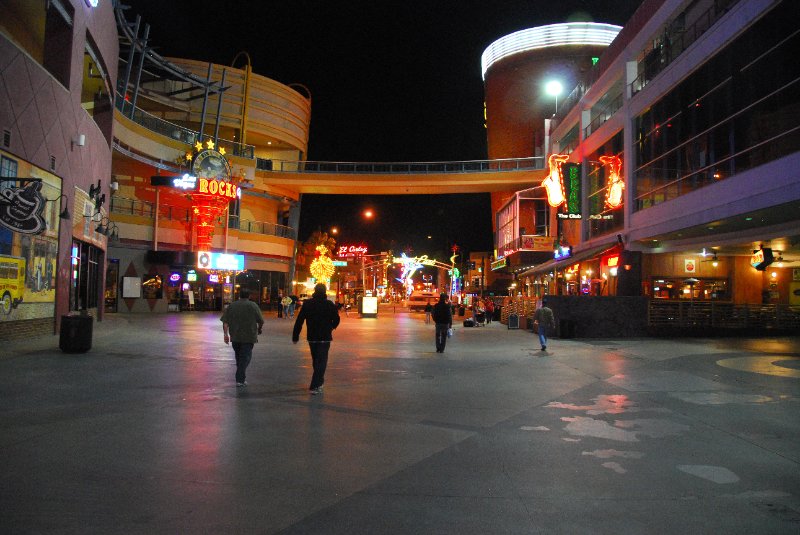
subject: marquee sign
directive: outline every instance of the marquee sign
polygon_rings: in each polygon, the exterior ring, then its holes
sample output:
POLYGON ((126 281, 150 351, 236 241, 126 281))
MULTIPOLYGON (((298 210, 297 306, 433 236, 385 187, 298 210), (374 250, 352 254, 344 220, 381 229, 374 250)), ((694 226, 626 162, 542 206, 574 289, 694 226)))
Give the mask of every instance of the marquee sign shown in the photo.
POLYGON ((368 250, 367 246, 363 245, 343 245, 339 247, 337 256, 341 257, 362 256, 367 254, 368 250))

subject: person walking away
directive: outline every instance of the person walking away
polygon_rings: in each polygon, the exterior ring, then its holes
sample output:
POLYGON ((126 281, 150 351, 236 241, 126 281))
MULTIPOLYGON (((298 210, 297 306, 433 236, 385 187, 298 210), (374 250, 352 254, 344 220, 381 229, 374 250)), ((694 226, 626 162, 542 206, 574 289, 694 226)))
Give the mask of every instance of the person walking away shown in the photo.
POLYGON ((555 332, 555 324, 553 311, 547 306, 547 299, 542 299, 542 306, 534 313, 534 320, 536 325, 541 346, 541 351, 545 351, 547 346, 547 335, 551 332, 555 332))
POLYGON ((291 299, 288 295, 283 297, 281 301, 281 305, 283 309, 283 317, 285 318, 289 318, 289 308, 292 303, 291 299))
POLYGON ((494 303, 491 298, 487 298, 485 302, 485 306, 486 322, 488 324, 492 322, 494 311, 494 303))
POLYGON ((257 336, 262 333, 264 321, 262 313, 258 305, 249 299, 249 291, 241 288, 238 300, 230 304, 224 311, 220 319, 223 323, 224 341, 226 345, 231 343, 235 354, 236 366, 235 380, 237 388, 246 386, 246 370, 251 360, 254 344, 258 341, 257 336))
POLYGON ((278 318, 282 318, 283 316, 283 306, 282 302, 283 294, 281 290, 280 292, 279 290, 277 299, 278 307, 277 305, 278 318))
POLYGON ((446 345, 448 329, 452 328, 452 313, 451 308, 447 300, 447 294, 441 293, 438 302, 433 306, 432 317, 435 324, 435 334, 436 352, 443 353, 446 345))
POLYGON ((289 317, 293 319, 295 315, 295 311, 298 306, 299 297, 293 294, 289 296, 291 301, 288 311, 289 311, 289 317))
POLYGON ((425 313, 425 323, 430 325, 431 321, 431 316, 433 309, 433 307, 430 301, 429 299, 424 309, 425 313))
POLYGON ((306 325, 306 333, 312 359, 313 372, 309 390, 312 395, 323 393, 324 377, 328 360, 328 355, 332 339, 332 331, 337 328, 340 322, 340 318, 335 304, 328 300, 326 294, 326 284, 318 283, 311 298, 305 301, 300 309, 295 322, 292 337, 292 342, 297 344, 304 321, 306 325))

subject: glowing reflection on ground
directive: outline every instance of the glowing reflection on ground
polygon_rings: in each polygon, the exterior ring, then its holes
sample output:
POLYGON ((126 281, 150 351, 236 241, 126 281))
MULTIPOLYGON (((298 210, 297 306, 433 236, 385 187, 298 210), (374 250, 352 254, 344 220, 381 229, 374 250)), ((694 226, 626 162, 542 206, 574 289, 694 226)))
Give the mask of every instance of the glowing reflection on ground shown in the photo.
POLYGON ((717 360, 717 363, 720 366, 741 371, 749 372, 782 377, 800 378, 800 371, 791 367, 796 361, 800 361, 800 358, 788 356, 774 356, 767 356, 740 357, 717 360), (785 362, 787 365, 780 365, 785 362))

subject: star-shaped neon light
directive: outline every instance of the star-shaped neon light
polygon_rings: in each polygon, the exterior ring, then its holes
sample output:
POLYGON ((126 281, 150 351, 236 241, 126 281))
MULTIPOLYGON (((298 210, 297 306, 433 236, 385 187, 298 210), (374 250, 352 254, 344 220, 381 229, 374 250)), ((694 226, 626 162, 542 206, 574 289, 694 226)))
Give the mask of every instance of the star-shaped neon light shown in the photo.
POLYGON ((214 149, 215 145, 213 140, 211 139, 209 139, 206 143, 207 148, 210 149, 214 149))
POLYGON ((221 155, 225 155, 226 153, 225 149, 223 148, 225 147, 221 147, 220 146, 219 151, 221 155))
POLYGON ((203 145, 201 141, 197 141, 195 144, 195 147, 198 152, 199 152, 203 150, 203 145))

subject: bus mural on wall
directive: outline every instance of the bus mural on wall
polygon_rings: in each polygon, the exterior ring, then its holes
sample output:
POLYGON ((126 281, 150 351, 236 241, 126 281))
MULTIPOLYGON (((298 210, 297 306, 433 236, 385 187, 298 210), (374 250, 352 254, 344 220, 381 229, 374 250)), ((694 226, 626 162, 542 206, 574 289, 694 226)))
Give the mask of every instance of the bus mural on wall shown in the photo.
POLYGON ((25 275, 26 271, 25 267, 26 263, 24 258, 0 255, 0 312, 4 315, 8 315, 23 301, 25 292, 25 275))

